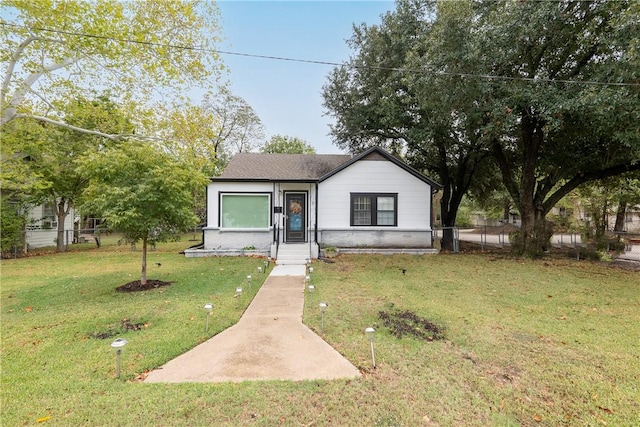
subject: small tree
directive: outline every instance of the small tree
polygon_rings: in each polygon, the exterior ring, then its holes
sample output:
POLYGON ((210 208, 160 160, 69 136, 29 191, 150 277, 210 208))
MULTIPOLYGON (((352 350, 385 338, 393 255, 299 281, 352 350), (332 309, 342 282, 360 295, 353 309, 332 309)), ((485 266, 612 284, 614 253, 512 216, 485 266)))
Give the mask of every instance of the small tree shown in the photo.
POLYGON ((33 122, 23 122, 15 121, 3 127, 0 149, 0 180, 1 184, 0 201, 2 209, 0 224, 0 234, 2 238, 2 251, 6 252, 16 246, 20 247, 22 251, 26 253, 27 247, 25 229, 28 217, 27 213, 35 206, 45 202, 43 194, 47 192, 51 184, 33 165, 42 133, 42 127, 33 122))
POLYGON ((0 216, 1 232, 0 234, 1 248, 3 254, 11 251, 20 247, 24 247, 23 236, 24 225, 26 220, 24 213, 25 212, 20 210, 18 204, 13 202, 7 197, 2 196, 0 199, 0 216))
MULTIPOLYGON (((65 220, 76 206, 77 201, 88 184, 86 178, 75 171, 76 158, 92 152, 99 152, 118 143, 107 138, 76 131, 63 127, 42 123, 41 138, 34 150, 38 150, 30 163, 30 167, 39 172, 49 185, 42 197, 54 205, 57 219, 57 252, 65 252, 65 220)), ((133 133, 133 126, 118 105, 112 102, 106 93, 91 99, 78 98, 68 101, 60 109, 65 112, 65 119, 68 124, 90 130, 97 129, 113 134, 133 133)))
POLYGON ((194 226, 198 219, 194 213, 192 196, 194 189, 206 186, 207 178, 199 171, 189 167, 149 145, 133 141, 129 141, 118 147, 111 148, 102 154, 92 154, 81 160, 79 168, 91 182, 85 194, 86 201, 84 206, 103 217, 111 229, 122 232, 126 238, 132 242, 142 242, 142 254, 141 285, 147 285, 147 248, 150 243, 162 242, 177 238, 179 234, 194 226))

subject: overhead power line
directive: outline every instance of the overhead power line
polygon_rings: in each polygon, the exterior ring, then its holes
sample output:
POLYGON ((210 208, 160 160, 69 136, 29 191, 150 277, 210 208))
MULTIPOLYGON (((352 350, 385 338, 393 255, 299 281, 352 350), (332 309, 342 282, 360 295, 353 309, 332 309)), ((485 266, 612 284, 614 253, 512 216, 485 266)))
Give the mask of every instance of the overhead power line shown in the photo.
POLYGON ((503 76, 487 74, 481 74, 449 72, 424 68, 387 67, 372 65, 355 65, 344 63, 277 56, 236 52, 192 46, 169 44, 99 35, 63 30, 59 30, 40 27, 30 27, 2 21, 0 25, 33 31, 37 31, 74 36, 107 40, 181 50, 188 50, 251 58, 332 66, 385 71, 391 71, 405 73, 430 73, 436 75, 450 76, 491 80, 516 81, 522 81, 536 83, 556 83, 601 86, 635 87, 640 85, 640 83, 610 82, 542 78, 520 77, 503 76))

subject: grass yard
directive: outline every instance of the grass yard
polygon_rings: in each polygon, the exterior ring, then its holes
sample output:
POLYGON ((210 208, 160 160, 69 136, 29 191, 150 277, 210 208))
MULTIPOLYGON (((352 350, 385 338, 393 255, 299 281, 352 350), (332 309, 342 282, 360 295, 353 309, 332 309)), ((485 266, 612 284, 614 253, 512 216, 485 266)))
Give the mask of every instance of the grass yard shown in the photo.
POLYGON ((320 328, 319 300, 329 302, 322 336, 364 372, 360 380, 293 382, 252 382, 236 384, 144 384, 135 377, 206 340, 204 303, 211 301, 216 305, 210 321, 210 336, 235 323, 242 311, 233 296, 236 285, 245 286, 244 306, 248 303, 246 276, 255 273, 262 260, 253 258, 219 258, 187 259, 176 253, 190 243, 161 244, 149 257, 149 278, 174 281, 173 285, 140 293, 116 293, 113 288, 139 277, 140 253, 113 245, 79 252, 2 261, 1 316, 2 348, 2 425, 134 425, 143 426, 206 425, 475 426, 638 425, 640 409, 640 273, 610 268, 601 264, 563 260, 530 261, 482 255, 385 256, 340 256, 332 264, 314 262, 313 282, 317 289, 305 308, 305 322, 317 332, 320 328), (427 341, 392 336, 378 317, 379 311, 408 310, 445 327, 445 340, 427 341), (122 378, 115 379, 115 355, 109 345, 117 335, 129 340, 122 356, 122 378), (363 328, 373 325, 377 330, 375 342, 377 368, 373 370, 363 328), (142 326, 140 330, 126 330, 107 339, 94 338, 98 333, 119 333, 124 321, 142 326))

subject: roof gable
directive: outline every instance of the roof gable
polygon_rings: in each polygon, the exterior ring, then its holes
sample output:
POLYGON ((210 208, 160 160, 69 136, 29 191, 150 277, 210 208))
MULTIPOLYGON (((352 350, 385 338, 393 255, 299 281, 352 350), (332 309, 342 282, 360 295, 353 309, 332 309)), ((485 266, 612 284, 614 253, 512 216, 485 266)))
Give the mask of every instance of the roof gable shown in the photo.
POLYGON ((388 152, 378 147, 373 147, 356 156, 346 155, 300 154, 248 153, 238 153, 233 157, 220 176, 211 178, 212 181, 292 181, 321 182, 337 174, 346 168, 359 161, 389 161, 420 180, 428 184, 434 189, 440 189, 442 186, 419 172, 388 152))
POLYGON ((428 184, 435 190, 442 188, 442 186, 428 177, 408 165, 396 157, 379 147, 374 146, 344 163, 320 178, 319 181, 321 182, 337 174, 358 161, 389 161, 420 180, 428 184))

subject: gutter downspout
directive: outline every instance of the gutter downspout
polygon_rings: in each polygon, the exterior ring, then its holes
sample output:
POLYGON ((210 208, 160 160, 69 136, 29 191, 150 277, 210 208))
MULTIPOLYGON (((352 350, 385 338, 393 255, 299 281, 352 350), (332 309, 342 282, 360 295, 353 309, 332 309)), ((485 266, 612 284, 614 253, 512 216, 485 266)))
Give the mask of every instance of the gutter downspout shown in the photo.
POLYGON ((203 250, 205 246, 205 230, 208 226, 208 216, 209 211, 208 206, 208 194, 209 194, 208 190, 209 184, 208 184, 205 189, 205 225, 202 229, 201 232, 202 234, 201 243, 203 250))
POLYGON ((314 242, 317 246, 318 244, 318 203, 319 199, 318 194, 318 183, 316 180, 315 185, 315 214, 314 235, 314 242))

